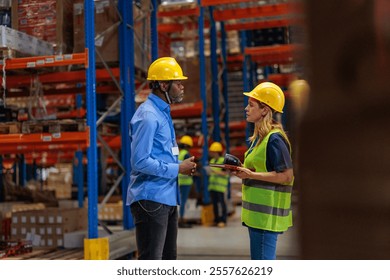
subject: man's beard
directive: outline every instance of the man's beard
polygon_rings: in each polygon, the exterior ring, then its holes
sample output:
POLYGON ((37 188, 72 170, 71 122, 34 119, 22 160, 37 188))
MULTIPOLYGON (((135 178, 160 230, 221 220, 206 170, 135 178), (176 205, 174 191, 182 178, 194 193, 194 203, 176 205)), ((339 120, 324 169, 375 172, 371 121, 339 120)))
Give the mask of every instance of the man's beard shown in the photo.
POLYGON ((178 103, 182 102, 182 101, 184 97, 184 93, 180 93, 178 96, 174 97, 170 96, 170 97, 172 104, 178 103))

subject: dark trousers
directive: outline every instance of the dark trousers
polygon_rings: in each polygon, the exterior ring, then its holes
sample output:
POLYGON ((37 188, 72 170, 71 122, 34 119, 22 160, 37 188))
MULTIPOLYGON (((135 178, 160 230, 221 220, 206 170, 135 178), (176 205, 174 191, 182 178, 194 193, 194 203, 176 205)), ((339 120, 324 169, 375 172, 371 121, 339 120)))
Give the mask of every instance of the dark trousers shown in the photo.
POLYGON ((227 209, 225 200, 224 193, 215 191, 210 191, 210 196, 213 204, 214 218, 214 222, 217 223, 222 222, 226 223, 227 217, 227 209))
POLYGON ((134 202, 131 206, 131 211, 136 229, 136 240, 139 258, 137 259, 144 260, 173 260, 177 259, 177 244, 178 222, 178 217, 177 206, 171 206, 147 200, 140 200, 142 201, 134 202))
POLYGON ((185 210, 185 206, 189 196, 191 189, 192 186, 190 185, 181 185, 180 188, 180 193, 181 203, 179 213, 180 218, 184 218, 185 210))

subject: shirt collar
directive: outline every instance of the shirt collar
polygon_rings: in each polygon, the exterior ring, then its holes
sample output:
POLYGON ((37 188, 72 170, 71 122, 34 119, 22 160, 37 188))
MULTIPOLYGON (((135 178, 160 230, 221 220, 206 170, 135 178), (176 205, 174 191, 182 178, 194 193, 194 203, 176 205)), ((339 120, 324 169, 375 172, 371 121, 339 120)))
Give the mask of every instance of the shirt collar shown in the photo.
POLYGON ((152 93, 147 97, 162 111, 165 111, 170 112, 170 108, 169 104, 164 101, 159 97, 152 93))

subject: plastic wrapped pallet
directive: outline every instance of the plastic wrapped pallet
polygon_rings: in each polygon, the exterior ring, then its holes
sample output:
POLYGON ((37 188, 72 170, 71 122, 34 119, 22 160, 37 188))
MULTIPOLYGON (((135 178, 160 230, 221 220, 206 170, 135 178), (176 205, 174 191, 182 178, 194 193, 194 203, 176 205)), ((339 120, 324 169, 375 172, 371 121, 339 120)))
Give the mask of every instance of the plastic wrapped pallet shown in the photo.
POLYGON ((72 10, 73 0, 12 0, 12 28, 28 34, 45 41, 55 44, 56 52, 57 54, 66 53, 71 53, 73 44, 72 23, 72 10))

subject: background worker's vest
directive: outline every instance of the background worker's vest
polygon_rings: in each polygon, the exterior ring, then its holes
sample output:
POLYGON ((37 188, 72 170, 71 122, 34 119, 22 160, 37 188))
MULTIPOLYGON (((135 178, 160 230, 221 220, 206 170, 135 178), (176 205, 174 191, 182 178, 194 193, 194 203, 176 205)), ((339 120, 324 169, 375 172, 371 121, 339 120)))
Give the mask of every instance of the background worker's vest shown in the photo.
MULTIPOLYGON (((193 178, 191 176, 185 175, 179 173, 178 180, 179 186, 182 185, 192 185, 193 183, 193 178)), ((188 153, 188 151, 184 149, 181 149, 179 153, 178 159, 179 161, 183 161, 188 153)))
MULTIPOLYGON (((213 173, 209 176, 209 183, 208 190, 211 191, 215 191, 224 193, 227 189, 229 181, 229 175, 221 175, 213 173)), ((223 164, 224 160, 224 157, 220 157, 217 159, 212 158, 209 163, 223 164)), ((219 168, 212 167, 211 169, 218 170, 219 168)))
MULTIPOLYGON (((282 232, 287 230, 292 224, 291 196, 293 181, 285 185, 267 182, 251 179, 244 179, 242 187, 242 209, 241 218, 243 223, 250 227, 277 232, 282 232)), ((250 169, 254 169, 258 172, 268 172, 266 165, 267 147, 270 136, 274 133, 279 133, 284 137, 283 133, 279 130, 275 129, 268 134, 257 147, 250 148, 245 154, 244 166, 250 169)))

